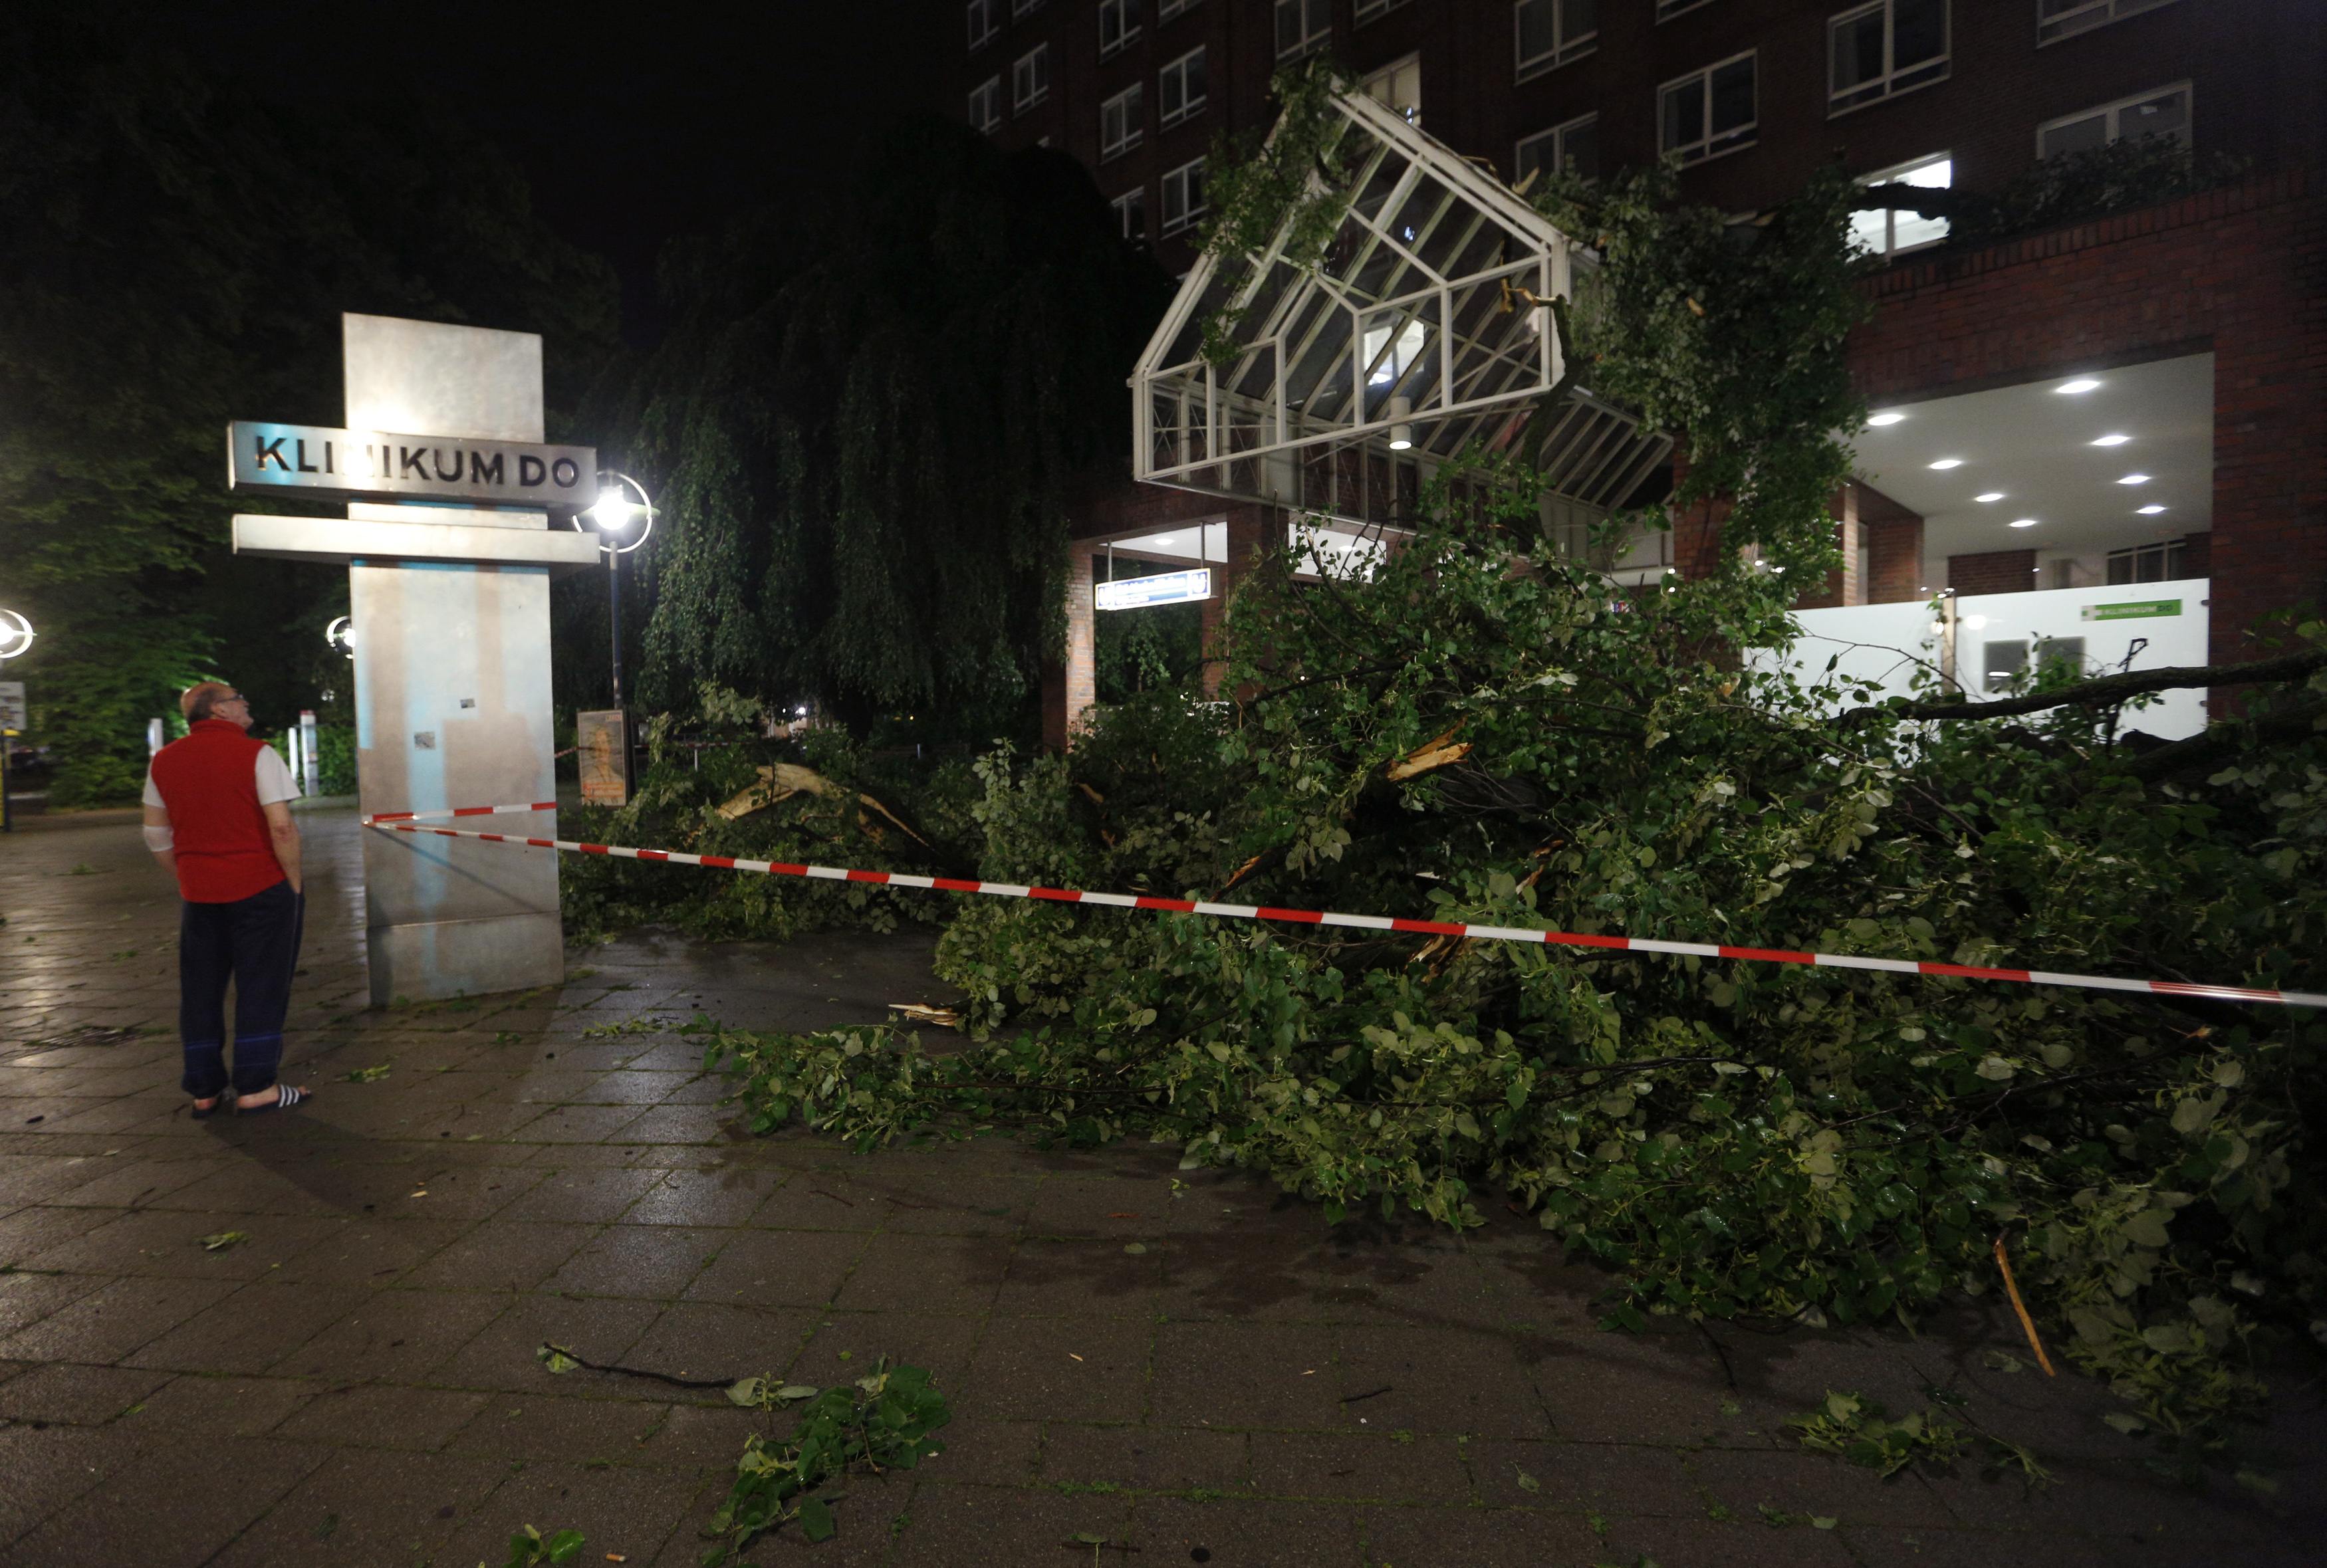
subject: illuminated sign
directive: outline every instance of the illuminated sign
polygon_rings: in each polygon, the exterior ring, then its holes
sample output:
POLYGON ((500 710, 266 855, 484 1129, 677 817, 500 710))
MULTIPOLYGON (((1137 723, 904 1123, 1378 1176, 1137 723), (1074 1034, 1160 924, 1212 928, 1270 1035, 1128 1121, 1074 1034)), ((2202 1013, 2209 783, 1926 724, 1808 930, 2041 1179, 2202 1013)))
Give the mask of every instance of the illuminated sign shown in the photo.
POLYGON ((2086 621, 2109 621, 2177 616, 2182 615, 2182 600, 2173 599, 2123 602, 2083 606, 2080 612, 2080 619, 2086 621))
POLYGON ((598 497, 594 448, 491 441, 453 436, 406 435, 312 426, 237 421, 229 427, 230 490, 288 489, 320 497, 393 502, 418 500, 569 511, 591 506, 598 497))
POLYGON ((1201 568, 1154 575, 1095 583, 1098 610, 1120 610, 1204 600, 1212 597, 1210 570, 1201 568))

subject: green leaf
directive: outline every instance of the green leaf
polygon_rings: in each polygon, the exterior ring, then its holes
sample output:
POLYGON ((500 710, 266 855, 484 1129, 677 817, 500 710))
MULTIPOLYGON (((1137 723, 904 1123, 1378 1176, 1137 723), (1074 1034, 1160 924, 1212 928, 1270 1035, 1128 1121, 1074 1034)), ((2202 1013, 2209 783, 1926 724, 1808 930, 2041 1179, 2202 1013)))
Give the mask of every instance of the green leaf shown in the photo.
POLYGON ((2122 1232, 2126 1238, 2135 1245, 2154 1249, 2167 1246, 2169 1239, 2168 1231, 2169 1211, 2158 1209, 2147 1209, 2136 1214, 2124 1223, 2122 1232))
POLYGON ((566 1528, 548 1539, 544 1561, 553 1563, 566 1562, 577 1554, 584 1545, 584 1536, 581 1531, 566 1528))
POLYGON ((213 1252, 221 1251, 252 1239, 250 1233, 239 1230, 226 1230, 200 1237, 199 1244, 205 1251, 213 1252))
POLYGON ((550 1373, 563 1375, 580 1367, 580 1361, 564 1348, 548 1342, 545 1342, 537 1349, 536 1357, 550 1373))
POLYGON ((808 1498, 799 1504, 799 1517, 804 1535, 811 1543, 827 1540, 835 1534, 835 1523, 828 1507, 820 1498, 808 1498))
POLYGON ((1524 1470, 1515 1468, 1517 1483, 1521 1489, 1532 1494, 1540 1492, 1540 1484, 1537 1479, 1524 1470))
POLYGON ((344 1075, 343 1081, 353 1083, 372 1083, 379 1081, 389 1076, 390 1069, 387 1063, 352 1069, 344 1075))
POLYGON ((767 1378, 756 1376, 738 1379, 724 1391, 731 1403, 739 1406, 749 1407, 761 1404, 767 1394, 767 1378))

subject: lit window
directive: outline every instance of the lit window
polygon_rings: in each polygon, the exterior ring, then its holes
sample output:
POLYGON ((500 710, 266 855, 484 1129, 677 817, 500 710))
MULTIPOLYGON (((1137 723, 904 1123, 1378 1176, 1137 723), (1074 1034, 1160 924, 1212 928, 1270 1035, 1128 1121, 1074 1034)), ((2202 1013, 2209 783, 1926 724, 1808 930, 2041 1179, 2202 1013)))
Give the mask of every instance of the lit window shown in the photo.
POLYGON ((1206 212, 1203 187, 1203 159, 1199 158, 1164 173, 1162 182, 1162 234, 1168 237, 1187 230, 1200 221, 1206 212))
POLYGON ((1012 75, 1014 112, 1022 113, 1042 101, 1047 96, 1049 87, 1048 44, 1043 42, 1019 58, 1013 65, 1012 75))
POLYGON ((1359 85, 1361 92, 1398 114, 1410 124, 1420 125, 1421 111, 1421 68, 1418 55, 1410 55, 1369 75, 1359 85))
POLYGON ((1363 25, 1375 20, 1404 4, 1406 0, 1357 0, 1354 14, 1354 24, 1363 25))
POLYGON ((1172 126, 1204 109, 1207 91, 1204 48, 1200 47, 1164 65, 1159 72, 1159 129, 1172 126))
POLYGON ((2176 538, 2108 552, 2105 562, 2107 585, 2121 585, 2137 583, 2171 581, 2182 578, 2186 571, 2186 539, 2176 538))
POLYGON ((1657 0, 1656 20, 1659 24, 1710 2, 1708 0, 1657 0))
POLYGON ((1514 159, 1514 184, 1526 180, 1531 173, 1540 170, 1561 171, 1594 178, 1598 173, 1596 114, 1589 114, 1519 141, 1514 159))
MULTIPOLYGON (((1860 210, 1850 216, 1852 242, 1860 249, 1873 255, 1888 257, 1938 243, 1948 238, 1949 221, 1944 218, 1926 218, 1911 211, 1893 210, 1860 210)), ((1861 183, 1872 189, 1892 184, 1941 189, 1951 187, 1952 163, 1949 155, 1940 154, 1864 176, 1861 183)))
POLYGON ((1102 102, 1100 112, 1100 154, 1103 161, 1128 151, 1139 144, 1144 131, 1144 89, 1140 84, 1135 84, 1102 102))
POLYGON ((1684 163, 1693 163, 1752 145, 1756 130, 1756 58, 1752 51, 1665 84, 1659 89, 1660 152, 1678 154, 1684 163))
POLYGON ((967 48, 975 50, 990 41, 998 30, 996 9, 997 0, 967 0, 967 48))
POLYGON ((2051 121, 2038 128, 2038 155, 2042 158, 2089 150, 2124 138, 2157 137, 2169 139, 2186 146, 2191 143, 2191 96, 2190 83, 2184 82, 2051 121))
POLYGON ((1000 94, 1000 79, 997 76, 989 79, 970 91, 967 97, 969 123, 974 129, 983 133, 992 133, 1001 124, 1000 94))
POLYGON ((1519 79, 1562 66, 1592 51, 1596 47, 1598 0, 1518 0, 1514 6, 1517 75, 1519 79))
POLYGON ((2169 0, 2037 0, 2039 47, 2169 3, 2169 0))
POLYGON ((1275 0, 1274 9, 1276 53, 1279 60, 1304 54, 1324 42, 1330 35, 1331 15, 1330 0, 1275 0))
POLYGON ((1836 114, 1943 79, 1949 73, 1948 0, 1874 0, 1828 20, 1829 114, 1836 114))
POLYGON ((1143 244, 1146 238, 1146 220, 1144 188, 1136 188, 1115 199, 1110 203, 1124 240, 1143 244))
POLYGON ((1100 0, 1098 17, 1101 58, 1106 58, 1136 38, 1141 29, 1142 18, 1142 0, 1100 0))

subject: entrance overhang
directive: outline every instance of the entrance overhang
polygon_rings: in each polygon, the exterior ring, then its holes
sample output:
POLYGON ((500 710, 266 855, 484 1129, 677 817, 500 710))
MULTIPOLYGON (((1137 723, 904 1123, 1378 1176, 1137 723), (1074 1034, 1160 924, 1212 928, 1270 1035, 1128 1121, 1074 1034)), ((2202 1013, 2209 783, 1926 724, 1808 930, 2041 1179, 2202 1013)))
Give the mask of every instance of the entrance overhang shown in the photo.
MULTIPOLYGON (((1315 266, 1288 260, 1289 217, 1263 252, 1238 257, 1201 257, 1142 355, 1134 374, 1135 475, 1139 481, 1295 509, 1380 528, 1409 522, 1421 481, 1465 450, 1501 453, 1513 447, 1567 369, 1547 302, 1575 295, 1594 261, 1500 180, 1369 98, 1350 94, 1332 100, 1341 123, 1334 148, 1344 215, 1315 266), (1203 352, 1208 322, 1226 322, 1227 351, 1203 352)), ((1615 407, 1572 387, 1561 407, 1547 412, 1538 457, 1548 494, 1603 512, 1621 505, 1669 453, 1672 441, 1615 407)))

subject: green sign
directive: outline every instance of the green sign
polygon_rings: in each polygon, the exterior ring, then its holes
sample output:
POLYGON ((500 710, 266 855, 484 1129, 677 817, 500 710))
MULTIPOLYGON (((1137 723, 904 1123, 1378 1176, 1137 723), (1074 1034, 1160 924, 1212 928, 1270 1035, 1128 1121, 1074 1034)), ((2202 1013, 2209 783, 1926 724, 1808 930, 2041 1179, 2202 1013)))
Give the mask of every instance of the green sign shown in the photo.
POLYGON ((2182 611, 2182 602, 2179 599, 2168 599, 2083 606, 2080 613, 2082 620, 2102 621, 2159 617, 2179 617, 2182 611))

